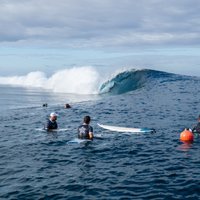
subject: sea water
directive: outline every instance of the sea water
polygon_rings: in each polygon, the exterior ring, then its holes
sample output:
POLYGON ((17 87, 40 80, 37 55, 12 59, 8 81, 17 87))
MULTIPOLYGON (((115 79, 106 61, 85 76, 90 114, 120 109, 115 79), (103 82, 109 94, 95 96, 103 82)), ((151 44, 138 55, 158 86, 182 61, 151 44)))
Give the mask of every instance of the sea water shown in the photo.
MULTIPOLYGON (((96 87, 80 94, 78 88, 75 94, 64 92, 52 92, 52 88, 44 87, 31 87, 26 84, 27 80, 20 84, 4 85, 1 81, 0 90, 0 105, 1 119, 0 128, 1 132, 0 143, 0 199, 103 199, 199 199, 200 193, 200 159, 199 155, 200 143, 200 138, 196 136, 193 143, 184 143, 179 140, 180 133, 186 127, 192 127, 196 122, 196 118, 200 114, 199 105, 200 79, 196 77, 190 77, 149 70, 135 75, 135 71, 128 71, 116 75, 100 87, 99 94, 91 91, 96 91, 96 87), (85 115, 90 115, 92 119, 91 123, 96 137, 92 142, 82 144, 70 142, 77 138, 77 129, 85 115), (125 134, 104 130, 96 125, 99 123, 118 126, 141 128, 155 128, 157 133, 125 134), (58 121, 59 130, 55 132, 44 132, 43 127, 51 111, 59 113, 58 121), (70 109, 64 109, 64 103, 68 103, 73 107, 70 109), (47 103, 48 107, 43 107, 43 103, 47 103)), ((3 81, 8 84, 8 78, 3 81)), ((85 88, 80 88, 81 92, 85 88)))

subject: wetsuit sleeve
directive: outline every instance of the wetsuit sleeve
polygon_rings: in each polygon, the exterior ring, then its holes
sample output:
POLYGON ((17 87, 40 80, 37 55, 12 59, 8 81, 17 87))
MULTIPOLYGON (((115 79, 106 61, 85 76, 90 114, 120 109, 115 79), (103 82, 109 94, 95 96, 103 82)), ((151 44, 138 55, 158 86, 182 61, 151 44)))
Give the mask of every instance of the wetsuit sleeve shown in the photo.
POLYGON ((93 127, 90 126, 89 131, 89 132, 93 133, 93 127))

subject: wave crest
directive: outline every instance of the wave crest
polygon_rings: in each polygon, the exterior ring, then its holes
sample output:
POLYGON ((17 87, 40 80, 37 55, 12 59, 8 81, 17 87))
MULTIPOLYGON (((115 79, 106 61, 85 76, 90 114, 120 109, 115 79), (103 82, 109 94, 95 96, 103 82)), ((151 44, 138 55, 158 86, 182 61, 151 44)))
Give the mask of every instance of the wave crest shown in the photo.
POLYGON ((114 76, 106 81, 102 85, 102 79, 98 72, 92 67, 75 67, 68 69, 62 70, 55 73, 51 76, 47 77, 45 73, 37 71, 38 72, 32 72, 24 76, 0 77, 0 84, 4 84, 16 86, 31 87, 38 87, 51 90, 55 92, 67 93, 76 94, 102 94, 106 93, 113 94, 121 94, 135 90, 145 86, 145 84, 149 83, 153 80, 158 78, 162 78, 172 76, 172 74, 164 72, 146 69, 140 70, 132 69, 123 71, 118 73, 114 76))
POLYGON ((167 77, 172 75, 169 73, 153 70, 146 69, 138 70, 132 69, 130 70, 124 71, 119 73, 115 76, 101 85, 99 92, 101 94, 107 93, 114 94, 121 94, 135 90, 145 86, 145 84, 151 81, 156 78, 161 78, 167 77))
POLYGON ((76 67, 72 68, 59 71, 52 75, 51 77, 47 78, 46 74, 42 72, 36 71, 38 72, 31 72, 28 74, 24 76, 1 77, 0 78, 0 84, 16 86, 29 87, 39 87, 45 89, 49 89, 55 92, 69 93, 82 94, 96 94, 98 91, 98 85, 99 75, 95 69, 91 67, 81 67, 77 68, 76 67))

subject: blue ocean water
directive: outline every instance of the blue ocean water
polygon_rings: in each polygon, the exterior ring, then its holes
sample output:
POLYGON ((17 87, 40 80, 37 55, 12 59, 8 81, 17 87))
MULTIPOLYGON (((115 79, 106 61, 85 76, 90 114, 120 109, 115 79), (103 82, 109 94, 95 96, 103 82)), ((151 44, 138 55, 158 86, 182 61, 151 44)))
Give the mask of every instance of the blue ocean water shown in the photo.
POLYGON ((82 94, 56 93, 46 89, 5 85, 0 85, 0 103, 1 119, 0 128, 1 132, 0 143, 0 199, 105 199, 200 199, 200 159, 199 155, 200 143, 200 138, 196 136, 194 142, 190 144, 184 143, 179 140, 180 132, 186 127, 192 127, 196 122, 196 118, 200 113, 199 106, 200 78, 172 74, 150 70, 123 71, 101 85, 99 94, 82 94), (85 144, 71 143, 77 136, 77 129, 85 115, 90 115, 92 119, 92 124, 96 138, 91 142, 85 144), (96 123, 139 128, 155 128, 157 133, 126 134, 108 131, 98 127, 96 123), (44 124, 51 111, 56 111, 59 115, 58 120, 60 131, 49 133, 42 130, 44 124), (64 103, 71 103, 72 109, 64 109, 64 103), (43 107, 42 103, 48 103, 48 107, 43 107))

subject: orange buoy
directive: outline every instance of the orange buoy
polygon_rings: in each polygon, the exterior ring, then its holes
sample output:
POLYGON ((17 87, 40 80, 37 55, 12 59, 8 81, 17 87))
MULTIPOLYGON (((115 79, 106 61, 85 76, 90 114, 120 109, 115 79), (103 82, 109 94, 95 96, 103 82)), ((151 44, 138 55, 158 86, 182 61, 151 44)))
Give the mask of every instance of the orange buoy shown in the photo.
POLYGON ((189 130, 185 129, 182 133, 181 131, 180 138, 180 140, 183 141, 193 141, 194 140, 194 136, 192 132, 189 130))

